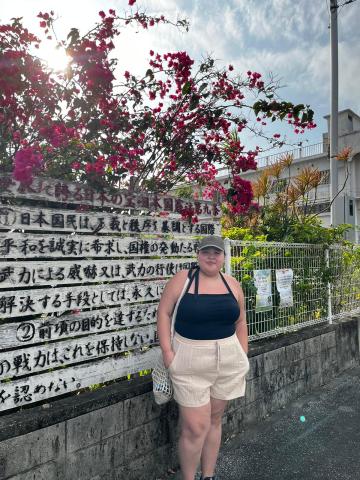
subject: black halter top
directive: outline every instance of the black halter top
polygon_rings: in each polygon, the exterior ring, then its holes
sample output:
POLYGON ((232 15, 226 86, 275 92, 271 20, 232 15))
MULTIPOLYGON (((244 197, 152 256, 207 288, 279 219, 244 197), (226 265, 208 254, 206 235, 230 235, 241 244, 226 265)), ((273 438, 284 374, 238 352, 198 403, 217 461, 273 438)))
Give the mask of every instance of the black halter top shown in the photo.
POLYGON ((199 294, 199 268, 197 268, 194 273, 189 272, 190 281, 184 295, 181 300, 179 305, 175 322, 175 331, 180 335, 187 338, 197 340, 212 340, 224 338, 232 336, 235 332, 235 323, 240 314, 240 309, 237 301, 233 293, 221 272, 220 273, 222 279, 229 293, 221 294, 199 294), (193 294, 189 293, 190 286, 195 278, 195 288, 193 294))

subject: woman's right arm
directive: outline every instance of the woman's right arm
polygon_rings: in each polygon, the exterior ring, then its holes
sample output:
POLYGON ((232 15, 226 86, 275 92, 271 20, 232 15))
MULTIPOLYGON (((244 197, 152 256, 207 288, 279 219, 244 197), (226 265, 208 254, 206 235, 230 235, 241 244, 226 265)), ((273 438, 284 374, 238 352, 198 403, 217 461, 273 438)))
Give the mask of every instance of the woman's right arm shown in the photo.
POLYGON ((157 312, 157 333, 163 356, 164 364, 167 369, 175 355, 172 349, 171 340, 171 319, 177 301, 183 288, 188 272, 184 270, 182 270, 169 280, 165 287, 161 297, 157 312))

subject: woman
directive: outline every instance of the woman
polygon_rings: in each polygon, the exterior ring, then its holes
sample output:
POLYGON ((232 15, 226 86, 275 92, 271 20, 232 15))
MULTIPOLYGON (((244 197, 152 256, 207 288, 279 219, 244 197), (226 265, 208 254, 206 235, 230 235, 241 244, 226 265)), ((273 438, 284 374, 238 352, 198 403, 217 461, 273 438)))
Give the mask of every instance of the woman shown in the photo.
POLYGON ((238 282, 233 277, 220 273, 224 263, 224 243, 222 237, 208 236, 201 240, 198 252, 198 268, 191 271, 180 271, 168 282, 163 292, 158 309, 158 335, 165 365, 169 370, 174 389, 174 397, 179 406, 180 422, 179 457, 183 480, 193 480, 200 460, 203 480, 215 479, 214 472, 221 440, 222 416, 227 404, 228 400, 243 396, 245 392, 245 376, 250 366, 247 358, 248 344, 248 336, 243 292, 238 282), (171 345, 170 333, 171 316, 188 277, 190 281, 178 307, 175 325, 175 334, 171 345))

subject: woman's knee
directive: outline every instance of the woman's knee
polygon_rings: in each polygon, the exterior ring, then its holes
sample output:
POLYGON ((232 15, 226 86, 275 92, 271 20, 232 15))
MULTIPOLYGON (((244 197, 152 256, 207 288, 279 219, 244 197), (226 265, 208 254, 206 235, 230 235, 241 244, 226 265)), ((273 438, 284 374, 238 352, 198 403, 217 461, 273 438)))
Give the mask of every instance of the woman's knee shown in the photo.
POLYGON ((181 429, 181 434, 186 437, 196 439, 205 437, 210 427, 210 419, 206 420, 201 419, 195 420, 182 422, 181 429))

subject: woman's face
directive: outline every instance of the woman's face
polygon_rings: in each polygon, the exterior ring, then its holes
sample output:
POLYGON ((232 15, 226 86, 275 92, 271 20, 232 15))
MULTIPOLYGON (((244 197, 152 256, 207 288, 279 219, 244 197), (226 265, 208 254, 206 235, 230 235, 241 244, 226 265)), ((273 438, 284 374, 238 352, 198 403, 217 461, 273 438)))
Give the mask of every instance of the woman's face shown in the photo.
POLYGON ((222 269, 224 262, 224 253, 223 251, 213 247, 208 247, 201 249, 198 253, 198 261, 201 272, 202 270, 206 274, 210 275, 214 275, 218 273, 222 269))

